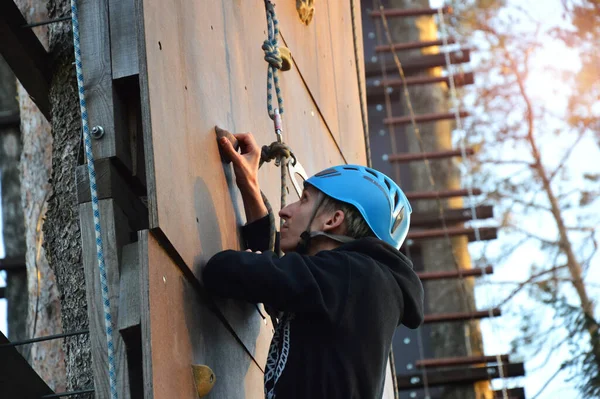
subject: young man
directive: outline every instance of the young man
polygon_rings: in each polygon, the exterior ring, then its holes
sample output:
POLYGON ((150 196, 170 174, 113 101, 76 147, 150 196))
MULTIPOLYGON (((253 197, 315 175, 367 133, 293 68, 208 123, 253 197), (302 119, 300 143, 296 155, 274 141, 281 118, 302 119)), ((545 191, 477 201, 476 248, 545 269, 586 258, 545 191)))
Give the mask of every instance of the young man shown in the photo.
POLYGON ((417 328, 423 320, 423 289, 410 261, 398 251, 407 234, 411 209, 405 195, 391 179, 375 170, 356 165, 343 165, 325 170, 307 180, 300 200, 283 208, 278 215, 285 221, 280 233, 280 245, 285 254, 281 259, 274 252, 266 251, 269 240, 269 219, 260 192, 258 181, 260 150, 251 134, 237 134, 242 154, 236 152, 227 139, 221 140, 220 145, 233 164, 237 184, 241 192, 248 222, 242 231, 249 251, 226 251, 216 254, 207 264, 203 272, 204 283, 207 289, 217 295, 266 305, 283 313, 277 326, 270 348, 265 373, 265 395, 267 399, 312 398, 374 399, 382 397, 386 365, 395 328, 402 323, 410 328, 417 328))

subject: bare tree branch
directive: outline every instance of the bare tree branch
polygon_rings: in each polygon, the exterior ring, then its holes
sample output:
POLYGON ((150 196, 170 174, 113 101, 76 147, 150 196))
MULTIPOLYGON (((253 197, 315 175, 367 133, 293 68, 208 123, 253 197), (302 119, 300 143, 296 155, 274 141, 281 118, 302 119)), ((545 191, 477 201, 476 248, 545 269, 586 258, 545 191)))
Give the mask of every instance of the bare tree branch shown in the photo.
POLYGON ((538 392, 536 395, 534 395, 532 399, 537 399, 554 379, 564 368, 564 367, 562 364, 556 371, 546 382, 538 392))
POLYGON ((508 302, 515 296, 525 287, 529 284, 533 282, 538 278, 546 274, 555 272, 556 270, 563 269, 567 267, 567 265, 560 265, 562 266, 557 266, 532 275, 526 280, 518 284, 518 287, 513 290, 498 306, 503 306, 508 302))

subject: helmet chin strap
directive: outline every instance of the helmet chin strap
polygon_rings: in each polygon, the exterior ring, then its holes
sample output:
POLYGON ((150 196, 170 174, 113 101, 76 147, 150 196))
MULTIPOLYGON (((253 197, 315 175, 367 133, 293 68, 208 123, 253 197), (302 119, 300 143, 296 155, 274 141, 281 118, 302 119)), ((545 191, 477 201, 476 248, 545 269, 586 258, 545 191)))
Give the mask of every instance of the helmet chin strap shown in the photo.
POLYGON ((335 234, 331 234, 321 231, 311 231, 311 226, 314 220, 325 199, 325 195, 319 190, 316 202, 307 226, 305 230, 300 236, 300 240, 296 248, 296 252, 303 254, 307 254, 309 250, 311 242, 314 237, 321 236, 326 237, 341 243, 346 243, 354 240, 354 238, 335 234))

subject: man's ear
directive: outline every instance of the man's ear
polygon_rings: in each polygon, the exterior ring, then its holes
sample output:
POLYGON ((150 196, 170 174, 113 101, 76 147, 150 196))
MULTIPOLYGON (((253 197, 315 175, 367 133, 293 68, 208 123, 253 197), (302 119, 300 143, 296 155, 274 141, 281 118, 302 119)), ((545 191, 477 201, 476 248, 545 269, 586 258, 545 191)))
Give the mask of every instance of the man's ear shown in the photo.
POLYGON ((323 232, 332 232, 340 229, 343 224, 345 219, 345 213, 341 210, 336 210, 325 222, 323 228, 323 232))

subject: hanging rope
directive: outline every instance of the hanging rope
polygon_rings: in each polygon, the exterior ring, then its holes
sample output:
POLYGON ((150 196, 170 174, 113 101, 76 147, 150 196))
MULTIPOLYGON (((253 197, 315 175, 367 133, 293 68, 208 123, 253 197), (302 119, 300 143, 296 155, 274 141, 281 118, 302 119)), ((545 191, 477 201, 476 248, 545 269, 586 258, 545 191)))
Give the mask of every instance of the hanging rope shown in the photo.
MULTIPOLYGON (((469 159, 466 155, 466 145, 467 137, 466 132, 462 126, 462 121, 460 115, 460 101, 459 103, 454 78, 454 70, 451 64, 447 37, 448 37, 445 20, 442 8, 438 8, 438 16, 440 23, 440 32, 442 37, 444 48, 444 54, 446 66, 448 72, 450 92, 454 108, 454 113, 456 128, 461 134, 459 142, 464 168, 461 168, 461 174, 463 179, 466 183, 470 205, 471 215, 471 220, 474 224, 475 239, 478 243, 481 240, 480 233, 477 223, 477 219, 473 189, 471 170, 472 170, 469 159)), ((503 362, 499 352, 496 356, 496 361, 498 365, 499 375, 502 381, 502 395, 503 399, 508 399, 508 394, 507 390, 503 362)), ((493 307, 488 305, 488 315, 493 326, 493 307)))
MULTIPOLYGON (((279 83, 278 71, 281 70, 283 63, 279 49, 278 40, 279 35, 278 20, 275 11, 275 5, 269 0, 265 0, 265 4, 268 38, 263 43, 262 48, 265 53, 264 59, 268 62, 267 85, 267 111, 274 124, 274 128, 277 139, 277 143, 283 144, 282 131, 282 114, 284 113, 283 100, 279 83), (272 104, 273 100, 273 90, 277 99, 278 108, 274 109, 272 104)), ((280 167, 281 171, 281 190, 280 205, 283 209, 287 204, 287 164, 289 157, 280 156, 275 159, 275 165, 280 167)), ((284 220, 280 218, 280 228, 283 226, 284 220)))
POLYGON ((275 121, 275 111, 272 106, 272 92, 274 87, 278 103, 279 115, 284 114, 283 102, 279 82, 278 72, 282 67, 283 62, 279 51, 278 42, 279 30, 278 26, 279 22, 276 16, 274 5, 270 0, 265 0, 265 6, 267 22, 268 39, 264 41, 262 48, 265 53, 265 59, 268 63, 267 84, 267 106, 269 116, 275 121))
POLYGON ((109 374, 110 396, 113 399, 118 399, 115 361, 114 356, 113 326, 110 305, 106 268, 103 250, 103 243, 101 234, 100 213, 96 182, 96 174, 89 127, 82 67, 79 28, 77 2, 76 0, 71 0, 72 21, 76 71, 78 87, 83 134, 89 176, 95 232, 97 257, 100 276, 101 290, 103 306, 107 347, 109 374))

